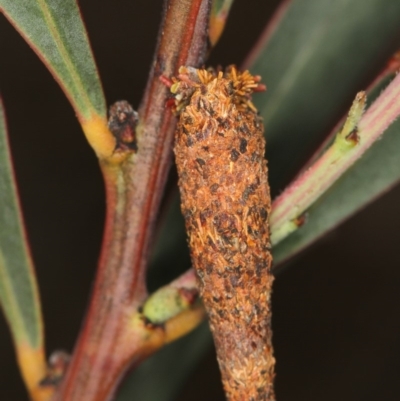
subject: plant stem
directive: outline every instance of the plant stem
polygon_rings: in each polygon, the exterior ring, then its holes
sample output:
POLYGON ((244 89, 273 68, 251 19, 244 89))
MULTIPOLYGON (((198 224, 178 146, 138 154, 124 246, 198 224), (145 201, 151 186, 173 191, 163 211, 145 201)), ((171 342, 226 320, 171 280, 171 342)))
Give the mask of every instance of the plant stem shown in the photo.
POLYGON ((400 75, 398 75, 366 112, 357 125, 356 138, 344 138, 342 132, 337 135, 336 139, 326 152, 307 170, 288 186, 284 192, 273 202, 270 224, 272 234, 271 238, 274 246, 298 227, 293 222, 306 211, 309 206, 313 203, 328 189, 356 162, 383 133, 400 114, 400 75))
POLYGON ((120 163, 101 163, 106 188, 107 210, 103 243, 97 275, 89 310, 66 376, 54 400, 61 401, 102 401, 110 399, 123 374, 132 362, 137 362, 172 338, 160 329, 149 331, 136 312, 146 297, 145 274, 155 221, 171 160, 171 148, 176 120, 165 106, 169 92, 159 80, 160 75, 170 76, 177 73, 179 67, 184 64, 197 66, 203 63, 205 57, 210 4, 208 0, 169 0, 165 6, 164 19, 160 29, 158 45, 145 95, 139 110, 139 124, 137 128, 138 151, 120 163))
MULTIPOLYGON (((400 68, 400 51, 394 53, 382 70, 373 80, 368 86, 365 92, 366 92, 368 98, 371 99, 371 95, 376 91, 382 86, 384 82, 389 82, 396 76, 397 72, 400 68)), ((344 115, 338 122, 334 127, 329 134, 317 148, 314 153, 311 157, 298 173, 298 177, 306 170, 320 157, 329 146, 335 136, 346 121, 347 115, 344 115)))

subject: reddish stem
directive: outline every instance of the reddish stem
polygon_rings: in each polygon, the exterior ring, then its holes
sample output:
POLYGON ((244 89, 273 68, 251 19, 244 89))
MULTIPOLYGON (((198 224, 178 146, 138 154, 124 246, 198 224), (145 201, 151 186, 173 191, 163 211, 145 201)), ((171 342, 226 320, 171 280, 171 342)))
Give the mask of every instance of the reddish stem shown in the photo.
POLYGON ((385 131, 400 115, 400 74, 394 79, 369 108, 357 124, 357 138, 354 143, 352 138, 347 136, 343 139, 342 132, 338 134, 335 141, 319 159, 288 186, 282 194, 273 202, 270 222, 272 243, 277 244, 293 231, 290 222, 297 218, 329 188, 376 142, 385 131))
POLYGON ((147 295, 145 284, 145 273, 155 220, 170 163, 175 120, 170 111, 164 108, 168 97, 168 89, 158 80, 161 74, 168 76, 176 74, 181 65, 197 66, 203 63, 205 58, 210 4, 210 0, 171 0, 166 3, 163 22, 160 31, 158 45, 144 98, 139 110, 138 151, 121 164, 115 165, 103 163, 102 168, 105 181, 107 205, 104 240, 94 289, 87 317, 72 358, 70 367, 54 401, 102 401, 110 399, 124 372, 133 361, 138 361, 162 345, 159 333, 152 337, 140 323, 132 329, 131 318, 147 295))
MULTIPOLYGON (((400 69, 400 51, 397 51, 388 61, 387 63, 381 71, 373 80, 368 86, 366 90, 367 96, 379 86, 386 80, 390 77, 394 78, 400 69)), ((310 158, 298 173, 294 179, 296 179, 314 163, 323 153, 328 147, 337 133, 339 132, 340 128, 344 123, 347 117, 347 112, 338 122, 314 152, 310 158)))

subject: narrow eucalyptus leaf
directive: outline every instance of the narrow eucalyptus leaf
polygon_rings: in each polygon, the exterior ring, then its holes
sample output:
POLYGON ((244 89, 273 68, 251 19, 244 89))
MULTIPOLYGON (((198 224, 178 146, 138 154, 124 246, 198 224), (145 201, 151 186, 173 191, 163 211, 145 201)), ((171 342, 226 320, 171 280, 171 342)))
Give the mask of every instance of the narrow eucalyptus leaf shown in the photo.
POLYGON ((2 105, 0 102, 0 302, 10 326, 15 343, 27 343, 33 348, 39 348, 43 345, 42 330, 42 320, 36 279, 24 231, 22 219, 8 145, 6 127, 2 105))
POLYGON ((84 119, 94 113, 106 117, 106 109, 104 96, 85 28, 77 4, 75 0, 0 0, 0 9, 33 49, 44 63, 58 82, 69 99, 78 115, 84 119))

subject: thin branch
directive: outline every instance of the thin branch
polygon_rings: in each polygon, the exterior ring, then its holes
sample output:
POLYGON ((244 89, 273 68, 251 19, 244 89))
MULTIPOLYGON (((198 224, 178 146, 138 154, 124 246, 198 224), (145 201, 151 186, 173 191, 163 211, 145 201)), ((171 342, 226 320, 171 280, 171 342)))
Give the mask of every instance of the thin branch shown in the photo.
POLYGON ((163 22, 160 31, 158 45, 144 99, 139 109, 139 124, 137 128, 138 151, 122 162, 114 164, 104 161, 101 165, 106 187, 107 209, 105 231, 101 256, 93 294, 88 314, 65 378, 55 398, 59 401, 104 401, 111 397, 122 375, 133 361, 137 362, 176 336, 168 335, 158 328, 156 332, 165 334, 151 335, 137 311, 146 298, 145 274, 155 221, 171 160, 171 148, 176 120, 165 106, 168 96, 168 91, 159 80, 160 75, 172 76, 182 64, 198 66, 204 62, 206 47, 210 5, 209 0, 171 0, 166 3, 163 22))
MULTIPOLYGON (((391 81, 395 77, 397 73, 400 69, 400 51, 397 51, 388 61, 381 71, 372 81, 368 86, 366 90, 367 97, 369 98, 371 93, 375 91, 382 86, 382 83, 391 81)), ((314 153, 307 162, 298 173, 298 177, 306 170, 318 159, 329 146, 332 142, 335 136, 346 121, 347 113, 338 121, 334 127, 315 151, 314 153)))
POLYGON ((367 111, 361 119, 351 134, 343 135, 343 130, 339 133, 331 146, 311 167, 296 179, 274 202, 270 222, 272 234, 272 241, 275 245, 296 229, 299 225, 297 220, 307 209, 313 203, 329 188, 358 160, 395 120, 400 114, 400 75, 398 75, 367 111))

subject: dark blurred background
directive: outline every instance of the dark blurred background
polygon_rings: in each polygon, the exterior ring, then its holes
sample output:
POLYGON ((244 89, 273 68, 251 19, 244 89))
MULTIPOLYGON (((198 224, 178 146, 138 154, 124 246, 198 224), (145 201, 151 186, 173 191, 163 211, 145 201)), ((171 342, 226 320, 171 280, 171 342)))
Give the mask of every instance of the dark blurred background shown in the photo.
MULTIPOLYGON (((273 323, 277 370, 276 392, 279 400, 398 400, 400 391, 400 323, 400 258, 398 232, 400 225, 400 188, 397 187, 297 257, 276 279, 273 297, 273 323)), ((71 108, 59 87, 36 56, 2 16, 0 22, 0 87, 7 113, 11 144, 26 223, 39 280, 46 325, 47 350, 64 349, 71 352, 84 315, 94 275, 102 233, 104 213, 104 191, 96 158, 86 142, 71 108)), ((95 3, 88 0, 80 0, 81 7, 109 104, 124 98, 136 107, 142 95, 155 46, 158 26, 161 16, 162 1, 99 0, 95 3)), ((240 64, 280 1, 236 0, 224 37, 212 54, 209 64, 240 64)), ((213 350, 210 350, 184 387, 178 400, 224 400, 213 350)), ((14 353, 7 325, 0 315, 0 400, 14 401, 27 399, 14 359, 14 353)), ((389 55, 382 55, 382 64, 389 55)))

